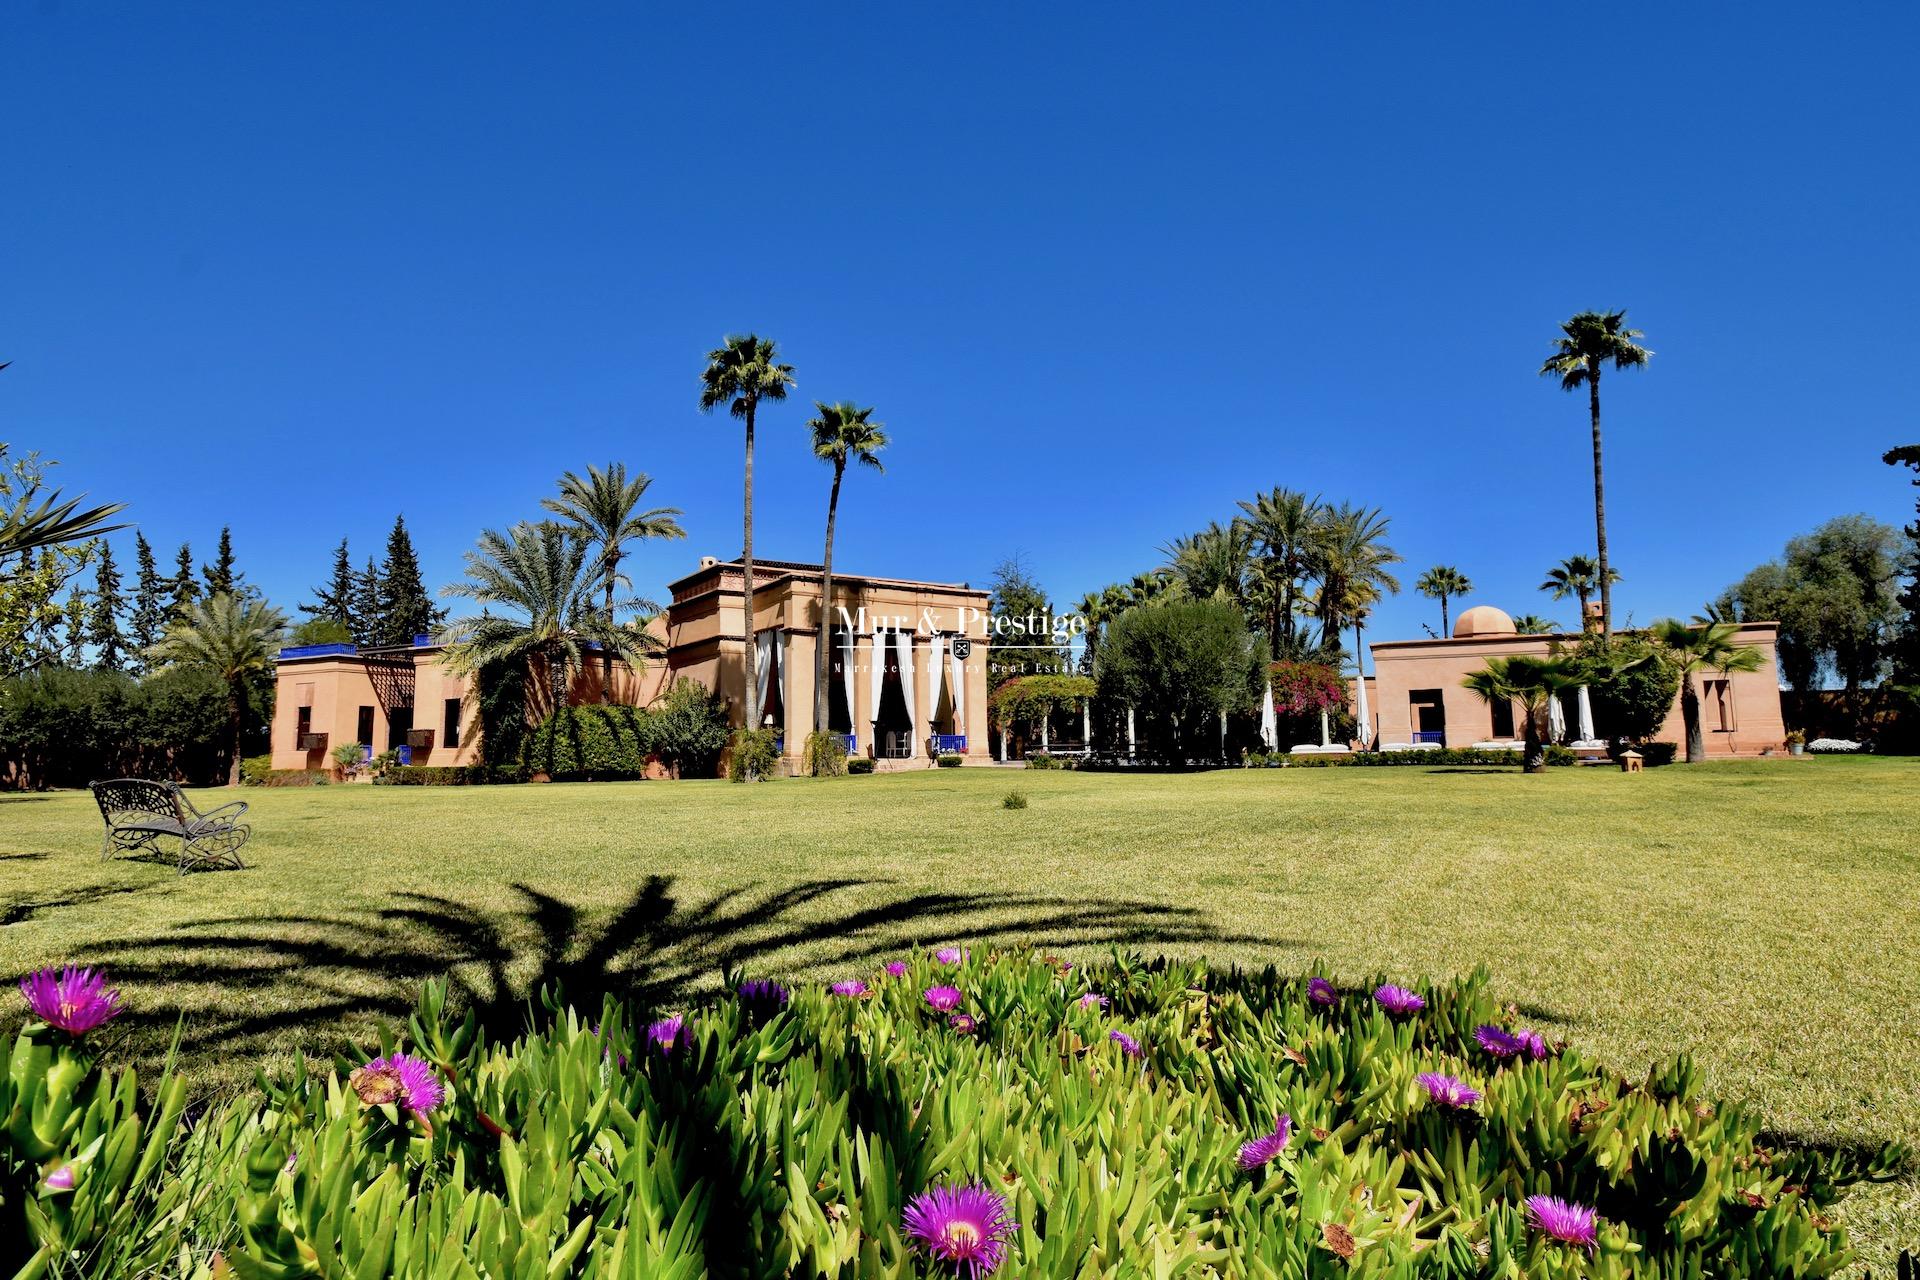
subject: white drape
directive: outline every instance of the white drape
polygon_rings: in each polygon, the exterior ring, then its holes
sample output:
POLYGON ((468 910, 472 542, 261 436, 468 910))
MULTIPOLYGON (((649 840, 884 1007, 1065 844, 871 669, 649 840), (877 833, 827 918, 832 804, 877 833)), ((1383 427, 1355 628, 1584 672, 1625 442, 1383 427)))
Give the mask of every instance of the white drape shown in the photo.
POLYGON ((843 674, 842 679, 850 729, 857 735, 856 703, 855 698, 855 638, 850 628, 841 633, 843 644, 843 674))
POLYGON ((1594 740, 1594 727, 1588 688, 1584 685, 1580 685, 1577 694, 1577 712, 1580 740, 1584 742, 1594 740))
POLYGON ((870 714, 868 722, 871 736, 870 753, 877 755, 878 742, 877 723, 879 718, 884 675, 886 641, 884 637, 886 633, 877 629, 870 635, 870 659, 869 668, 870 714))
POLYGON ((1082 699, 1082 710, 1083 746, 1090 749, 1092 744, 1090 713, 1090 700, 1082 699))
POLYGON ((1367 750, 1373 743, 1372 724, 1365 679, 1363 675, 1357 679, 1357 698, 1356 735, 1361 750, 1367 750))
POLYGON ((1565 736, 1566 724, 1563 707, 1558 694, 1550 694, 1548 710, 1548 732, 1550 741, 1557 743, 1565 736))
POLYGON ((946 638, 943 634, 935 633, 928 642, 930 647, 926 723, 931 733, 937 720, 943 678, 946 638))
POLYGON ((964 660, 956 653, 950 653, 951 675, 951 697, 953 705, 955 732, 964 735, 969 732, 965 715, 964 694, 966 681, 964 660))
POLYGON ((1128 752, 1130 759, 1135 753, 1135 725, 1134 708, 1130 706, 1127 709, 1127 726, 1128 752))
MULTIPOLYGON (((776 636, 770 629, 756 633, 757 701, 763 721, 767 711, 767 700, 774 663, 773 655, 776 636)), ((756 724, 747 727, 758 730, 762 725, 756 724)))
POLYGON ((910 721, 908 744, 908 758, 917 758, 920 721, 917 715, 914 692, 913 651, 914 633, 905 630, 896 632, 896 643, 899 656, 899 671, 904 704, 910 721))
POLYGON ((1274 708, 1271 681, 1269 677, 1264 691, 1260 719, 1260 735, 1262 743, 1269 752, 1277 749, 1277 723, 1274 708))

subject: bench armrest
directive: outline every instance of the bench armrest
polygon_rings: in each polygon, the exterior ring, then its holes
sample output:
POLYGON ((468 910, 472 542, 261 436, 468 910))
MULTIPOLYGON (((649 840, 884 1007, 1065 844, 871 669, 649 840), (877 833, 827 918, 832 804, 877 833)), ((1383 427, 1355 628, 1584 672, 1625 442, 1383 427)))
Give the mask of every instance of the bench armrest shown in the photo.
POLYGON ((247 812, 249 805, 244 801, 234 801, 204 813, 195 812, 195 820, 202 823, 213 822, 232 823, 247 812))

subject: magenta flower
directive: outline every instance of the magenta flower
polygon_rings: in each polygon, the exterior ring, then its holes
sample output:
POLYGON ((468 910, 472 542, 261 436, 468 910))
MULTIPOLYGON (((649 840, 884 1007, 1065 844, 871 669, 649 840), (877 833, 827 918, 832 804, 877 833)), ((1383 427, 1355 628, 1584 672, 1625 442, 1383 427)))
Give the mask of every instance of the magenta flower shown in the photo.
POLYGON ((950 966, 960 964, 965 958, 965 952, 959 948, 949 947, 943 947, 935 951, 935 959, 940 964, 950 966))
POLYGON ((677 1015, 650 1022, 646 1034, 648 1041, 658 1046, 663 1054, 670 1054, 678 1045, 684 1023, 683 1017, 677 1015))
POLYGON ((1382 1008, 1395 1017, 1408 1016, 1418 1013, 1426 1007, 1424 999, 1410 990, 1393 984, 1382 984, 1374 993, 1374 999, 1382 1008))
POLYGON ((76 1165, 67 1162, 47 1174, 42 1184, 45 1189, 55 1191, 69 1191, 73 1189, 76 1177, 76 1165))
POLYGON ((1597 1244, 1597 1216, 1595 1210, 1548 1195, 1535 1195, 1526 1200, 1527 1220, 1530 1227, 1557 1241, 1590 1249, 1597 1244))
POLYGON ((958 1033, 971 1035, 977 1032, 979 1024, 973 1016, 963 1012, 956 1012, 949 1017, 949 1026, 958 1033))
POLYGON ((1274 1130, 1269 1134, 1244 1142, 1238 1151, 1238 1166, 1243 1171, 1250 1171, 1265 1165, 1278 1156, 1286 1147, 1290 1140, 1292 1125, 1291 1117, 1284 1113, 1277 1116, 1274 1130))
POLYGON ((1338 1002, 1338 992, 1331 982, 1321 977, 1313 977, 1308 980, 1306 987, 1307 995, 1310 1002, 1329 1008, 1338 1002))
POLYGON ((777 981, 765 979, 756 979, 742 983, 738 988, 738 995, 750 1018, 757 1022, 770 1018, 784 1009, 789 1002, 790 996, 789 990, 777 981))
POLYGON ((974 1280, 993 1272, 1005 1259, 1007 1247, 1019 1225, 1010 1220, 1005 1199, 981 1183, 954 1188, 936 1187, 910 1199, 903 1216, 904 1232, 910 1243, 935 1259, 955 1265, 957 1272, 974 1280))
POLYGON ((1476 1027, 1474 1035, 1481 1048, 1491 1056, 1501 1059, 1529 1056, 1537 1060, 1547 1057, 1547 1047, 1542 1037, 1536 1032, 1529 1030, 1508 1031, 1495 1025, 1487 1024, 1476 1027))
POLYGON ((1137 1059, 1144 1057, 1145 1050, 1135 1038, 1120 1030, 1115 1030, 1110 1033, 1110 1040, 1118 1045, 1126 1056, 1137 1059))
POLYGON ((105 974, 69 966, 57 975, 53 969, 43 969, 20 980, 19 988, 36 1018, 70 1035, 78 1037, 110 1020, 123 1011, 118 990, 104 990, 105 974))
POLYGON ((1433 1072, 1424 1072, 1416 1076, 1416 1082, 1424 1088, 1432 1101, 1443 1106, 1456 1109, 1468 1108, 1481 1100, 1482 1094, 1454 1076, 1433 1072))
POLYGON ((935 986, 927 989, 923 994, 928 1004, 934 1009, 940 1012, 950 1012, 958 1008, 963 999, 963 993, 957 988, 950 986, 935 986))
POLYGON ((1536 1060, 1543 1060, 1548 1056, 1549 1050, 1545 1040, 1534 1030, 1519 1030, 1514 1033, 1514 1038, 1525 1051, 1536 1060))
POLYGON ((885 972, 892 977, 901 977, 908 973, 909 967, 907 963, 900 961, 893 961, 885 964, 885 972))
POLYGON ((861 980, 855 979, 833 983, 830 989, 832 993, 837 996, 860 998, 869 994, 868 984, 861 980))
POLYGON ((1109 998, 1101 994, 1089 992, 1080 996, 1076 1002, 1081 1009, 1091 1009, 1106 1010, 1110 1005, 1109 998))
POLYGON ((444 1102, 444 1089, 431 1064, 422 1059, 401 1052, 372 1061, 350 1073, 349 1084, 366 1105, 392 1104, 421 1116, 427 1116, 444 1102))

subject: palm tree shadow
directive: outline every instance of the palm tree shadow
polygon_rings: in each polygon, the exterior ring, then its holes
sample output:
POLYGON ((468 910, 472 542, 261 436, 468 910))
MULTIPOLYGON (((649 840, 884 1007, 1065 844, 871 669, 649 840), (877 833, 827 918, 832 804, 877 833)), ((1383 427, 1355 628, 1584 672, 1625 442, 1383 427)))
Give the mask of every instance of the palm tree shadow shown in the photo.
POLYGON ((722 970, 773 972, 796 951, 806 951, 810 970, 834 971, 869 963, 916 939, 978 944, 997 938, 1048 947, 1122 946, 1285 945, 1282 939, 1226 936, 1197 908, 1113 899, 1065 899, 1013 892, 970 894, 915 892, 885 897, 886 882, 823 878, 770 889, 748 884, 686 903, 674 896, 672 879, 653 875, 612 912, 583 907, 523 883, 514 883, 515 906, 496 912, 434 894, 402 893, 380 908, 342 913, 211 919, 175 927, 159 935, 104 942, 77 957, 80 963, 105 966, 123 989, 169 988, 164 1007, 134 1007, 116 1024, 143 1067, 160 1061, 184 1008, 181 1054, 218 1073, 233 1074, 272 1052, 335 1053, 368 1038, 376 1025, 404 1020, 426 979, 445 978, 455 1007, 473 1010, 490 1033, 510 1036, 525 1026, 530 1002, 543 990, 561 992, 572 1007, 592 1013, 610 996, 646 1010, 667 1007, 712 984, 722 970))

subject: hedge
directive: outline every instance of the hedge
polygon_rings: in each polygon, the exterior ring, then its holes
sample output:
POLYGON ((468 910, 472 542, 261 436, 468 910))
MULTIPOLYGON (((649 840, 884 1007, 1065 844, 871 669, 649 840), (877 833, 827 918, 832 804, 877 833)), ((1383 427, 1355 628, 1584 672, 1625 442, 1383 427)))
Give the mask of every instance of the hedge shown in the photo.
POLYGON ((530 773, 544 774, 555 780, 581 780, 629 779, 643 777, 650 752, 647 712, 625 705, 585 705, 564 708, 552 714, 524 738, 519 764, 530 773))

